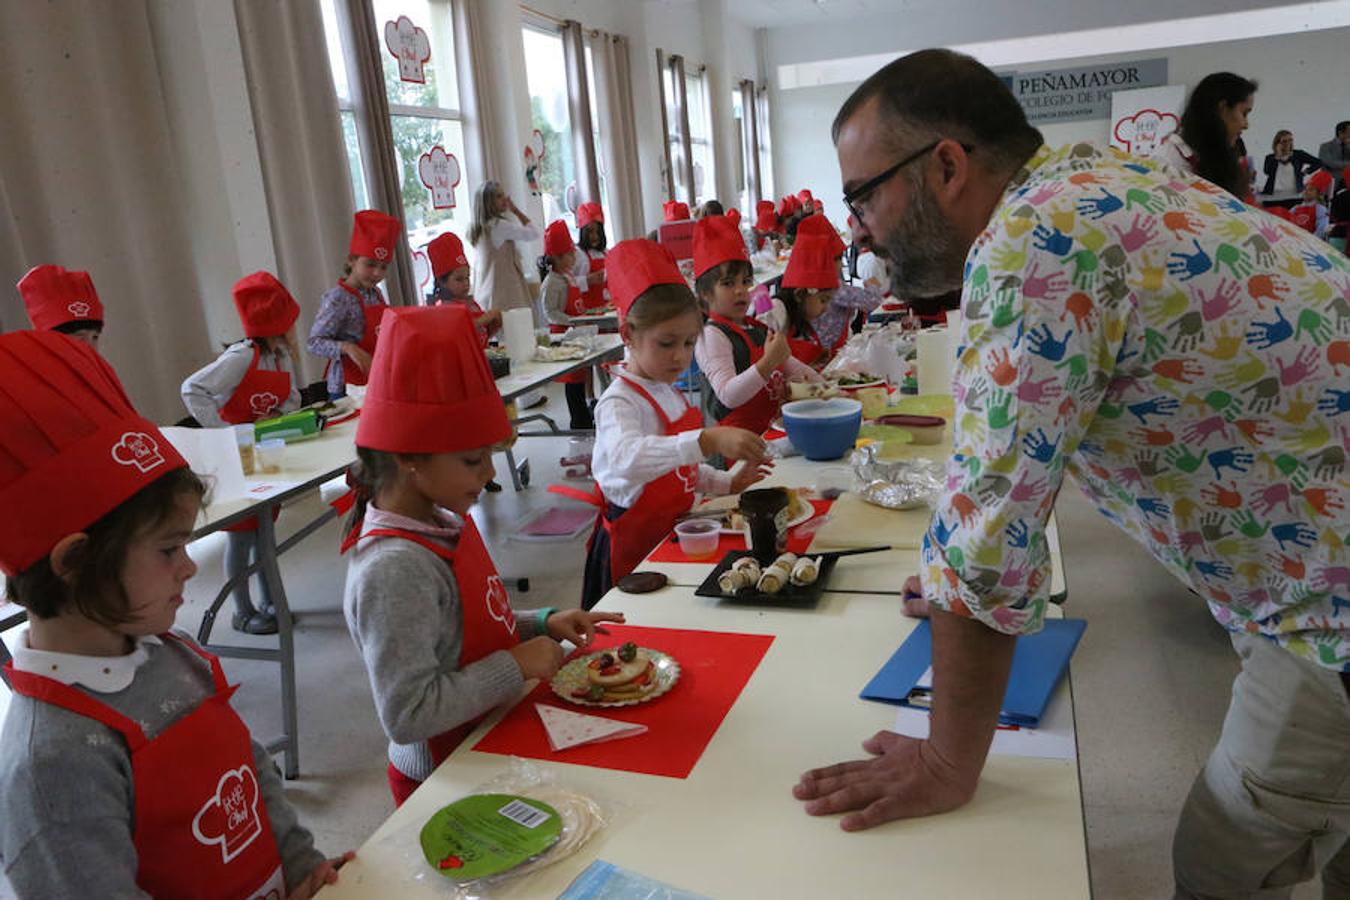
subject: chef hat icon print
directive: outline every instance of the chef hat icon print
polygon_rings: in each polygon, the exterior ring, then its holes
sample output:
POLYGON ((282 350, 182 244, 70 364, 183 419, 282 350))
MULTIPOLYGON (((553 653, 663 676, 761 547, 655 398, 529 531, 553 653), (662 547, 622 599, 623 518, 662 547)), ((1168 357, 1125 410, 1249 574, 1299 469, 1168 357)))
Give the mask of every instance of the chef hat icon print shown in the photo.
POLYGON ((492 575, 487 578, 485 596, 485 601, 489 617, 502 623, 511 633, 515 633, 515 622, 508 595, 499 575, 492 575))
POLYGON ((79 318, 87 318, 90 313, 92 308, 90 304, 84 301, 77 300, 69 303, 67 309, 70 314, 79 318))
POLYGON ((198 841, 207 846, 219 843, 223 863, 228 863, 246 849, 263 831, 258 809, 260 793, 255 774, 249 766, 245 765, 237 769, 227 771, 220 777, 215 794, 202 807, 193 819, 193 834, 198 841))
POLYGON ((164 458, 155 439, 144 432, 125 432, 117 443, 111 449, 111 454, 114 460, 121 465, 134 466, 143 474, 164 463, 164 458))
POLYGON ((250 407, 252 412, 257 415, 265 415, 271 412, 279 405, 280 401, 276 394, 269 392, 263 392, 251 395, 249 399, 250 407))

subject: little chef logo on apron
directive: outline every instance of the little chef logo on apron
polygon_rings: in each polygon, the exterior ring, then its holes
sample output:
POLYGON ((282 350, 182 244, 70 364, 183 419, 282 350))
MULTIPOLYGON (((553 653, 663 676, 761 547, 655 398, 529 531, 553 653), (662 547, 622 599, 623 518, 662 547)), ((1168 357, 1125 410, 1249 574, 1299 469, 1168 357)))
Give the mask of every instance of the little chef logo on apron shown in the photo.
POLYGON ((698 471, 698 466, 681 466, 675 470, 680 482, 687 493, 694 494, 696 490, 698 471))
POLYGON ((193 819, 193 835, 201 843, 208 846, 219 843, 223 863, 228 863, 253 842, 262 832, 262 824, 257 809, 260 796, 259 786, 252 770, 247 765, 223 774, 215 792, 193 819))
POLYGON ((163 463, 164 459, 155 440, 149 435, 142 432, 127 432, 122 435, 118 443, 111 448, 111 456, 118 464, 134 466, 142 473, 150 471, 163 463))
POLYGON ((280 403, 280 399, 274 394, 270 392, 265 392, 251 395, 249 401, 251 410, 258 416, 265 416, 274 410, 280 403))
POLYGON ((509 597, 499 576, 494 574, 487 577, 484 598, 487 611, 490 618, 503 624, 511 634, 515 632, 515 620, 510 605, 509 597))

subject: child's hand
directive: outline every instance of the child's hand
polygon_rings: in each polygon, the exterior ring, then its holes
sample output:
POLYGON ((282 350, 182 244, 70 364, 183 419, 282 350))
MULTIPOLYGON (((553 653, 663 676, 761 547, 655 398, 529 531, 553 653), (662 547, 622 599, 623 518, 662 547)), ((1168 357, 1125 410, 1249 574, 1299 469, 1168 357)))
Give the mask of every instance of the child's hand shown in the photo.
POLYGON ((528 680, 534 678, 549 679, 557 672, 562 663, 564 655, 560 645, 550 637, 540 636, 518 644, 508 651, 514 658, 521 671, 523 677, 528 680))
POLYGON ((756 462, 768 458, 767 446, 762 437, 742 428, 730 426, 716 426, 703 430, 699 438, 699 449, 706 455, 720 454, 725 458, 734 460, 745 459, 756 462))
POLYGON ((924 597, 922 583, 918 575, 907 577, 902 588, 902 600, 904 615, 914 618, 929 618, 929 601, 924 597))
POLYGON ((343 352, 364 372, 369 372, 372 360, 371 354, 366 351, 357 344, 353 342, 349 342, 343 345, 343 352))
POLYGON ((734 494, 738 494, 754 484, 764 479, 772 471, 773 461, 762 461, 755 463, 751 463, 740 467, 738 471, 734 473, 731 481, 730 492, 734 494))
POLYGON ((772 373, 786 362, 790 356, 790 350, 786 331, 770 331, 764 347, 764 354, 756 364, 762 376, 767 379, 772 373))
POLYGON ((578 609, 554 612, 548 619, 546 624, 548 633, 555 641, 567 640, 582 648, 589 646, 593 639, 596 630, 595 623, 607 621, 622 623, 626 620, 622 613, 594 613, 578 609))
POLYGON ((340 857, 333 859, 326 859, 314 868, 306 879, 288 895, 288 900, 308 900, 320 891, 323 886, 336 883, 338 879, 338 870, 346 863, 355 858, 355 851, 348 851, 340 857))

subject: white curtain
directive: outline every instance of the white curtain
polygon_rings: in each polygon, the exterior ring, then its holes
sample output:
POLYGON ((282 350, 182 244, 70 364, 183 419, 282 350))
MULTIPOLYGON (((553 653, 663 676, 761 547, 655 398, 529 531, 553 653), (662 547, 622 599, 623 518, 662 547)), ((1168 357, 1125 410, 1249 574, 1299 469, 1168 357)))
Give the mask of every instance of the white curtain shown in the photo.
POLYGON ((645 232, 631 72, 628 40, 623 36, 598 32, 591 41, 600 132, 603 137, 601 150, 607 175, 607 186, 610 209, 606 212, 610 225, 607 229, 611 242, 642 236, 645 232))
MULTIPOLYGON (((317 299, 341 277, 354 210, 352 189, 336 97, 332 89, 321 11, 314 0, 277 4, 271 0, 234 0, 239 35, 277 265, 277 276, 300 302, 303 312, 297 327, 302 343, 317 309, 317 299)), ((308 369, 317 374, 321 368, 310 358, 308 369)))
POLYGON ((190 231, 153 32, 151 3, 146 0, 56 0, 45 3, 0 3, 0 107, 5 125, 0 142, 0 218, 11 224, 0 227, 0 321, 6 329, 28 326, 22 303, 12 286, 30 267, 48 262, 89 272, 107 311, 101 352, 117 370, 135 404, 147 416, 171 422, 185 414, 177 391, 181 380, 213 354, 202 306, 203 292, 194 267, 190 231))

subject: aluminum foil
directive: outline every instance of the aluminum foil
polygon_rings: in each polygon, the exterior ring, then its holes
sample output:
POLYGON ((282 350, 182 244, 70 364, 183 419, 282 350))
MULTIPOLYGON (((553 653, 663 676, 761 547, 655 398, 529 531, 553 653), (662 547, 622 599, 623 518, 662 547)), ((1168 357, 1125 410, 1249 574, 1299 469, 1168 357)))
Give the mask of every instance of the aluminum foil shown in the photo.
POLYGON ((941 496, 945 483, 945 471, 942 464, 926 458, 898 460, 882 460, 877 458, 878 445, 868 445, 854 451, 849 461, 860 485, 859 494, 865 501, 887 508, 901 510, 935 505, 941 496))

